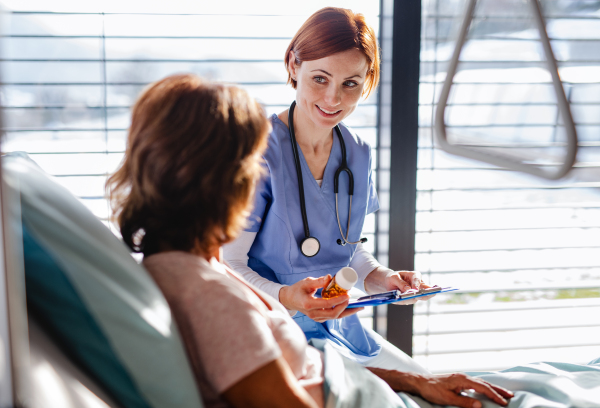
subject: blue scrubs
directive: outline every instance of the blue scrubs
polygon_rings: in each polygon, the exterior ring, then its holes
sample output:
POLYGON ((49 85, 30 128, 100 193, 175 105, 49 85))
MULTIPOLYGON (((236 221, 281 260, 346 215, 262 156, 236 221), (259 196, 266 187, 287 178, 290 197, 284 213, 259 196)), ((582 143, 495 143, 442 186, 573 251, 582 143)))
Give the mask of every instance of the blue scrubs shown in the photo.
MULTIPOLYGON (((304 232, 299 200, 298 183, 288 127, 274 114, 271 119, 273 130, 270 135, 268 148, 264 156, 268 174, 257 188, 255 204, 248 231, 258 232, 249 253, 248 266, 263 277, 288 286, 308 277, 319 277, 329 274, 333 275, 341 268, 349 265, 356 249, 355 245, 340 246, 336 242, 340 235, 335 209, 335 196, 333 191, 334 175, 341 162, 341 148, 337 135, 334 139, 321 187, 316 182, 300 149, 299 152, 303 178, 307 217, 311 235, 319 240, 322 249, 316 256, 309 258, 300 253, 299 244, 304 237, 304 232)), ((349 241, 359 241, 365 217, 380 208, 372 178, 370 146, 355 135, 345 125, 339 124, 346 147, 347 163, 354 175, 354 191, 349 241)), ((307 338, 324 338, 343 355, 356 361, 363 362, 378 355, 381 347, 378 341, 365 331, 356 315, 319 324, 298 311, 294 318, 303 330, 307 338)), ((348 177, 344 171, 340 175, 338 196, 340 221, 345 234, 348 214, 348 177)))

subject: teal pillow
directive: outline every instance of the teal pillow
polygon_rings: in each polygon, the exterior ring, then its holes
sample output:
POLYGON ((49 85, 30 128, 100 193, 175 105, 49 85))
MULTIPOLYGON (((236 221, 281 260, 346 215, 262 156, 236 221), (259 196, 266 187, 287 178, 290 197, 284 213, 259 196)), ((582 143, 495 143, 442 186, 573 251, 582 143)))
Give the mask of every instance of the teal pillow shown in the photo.
MULTIPOLYGON (((150 276, 131 256, 125 245, 70 193, 42 171, 31 159, 22 153, 3 156, 2 161, 8 195, 20 197, 28 305, 41 323, 45 325, 82 366, 124 407, 202 407, 200 395, 177 328, 166 301, 150 276)), ((21 235, 21 223, 13 223, 17 233, 21 235)))

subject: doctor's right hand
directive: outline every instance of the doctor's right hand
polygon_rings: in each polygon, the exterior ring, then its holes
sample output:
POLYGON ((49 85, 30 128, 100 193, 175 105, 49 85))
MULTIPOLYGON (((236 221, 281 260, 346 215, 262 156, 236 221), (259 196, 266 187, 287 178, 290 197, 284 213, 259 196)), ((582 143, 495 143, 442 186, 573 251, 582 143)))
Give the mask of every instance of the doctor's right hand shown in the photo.
POLYGON ((317 322, 321 323, 327 320, 342 318, 353 314, 363 309, 363 308, 346 309, 350 298, 347 294, 327 299, 318 298, 314 296, 317 290, 324 287, 331 279, 331 275, 318 278, 306 278, 290 286, 284 286, 279 293, 279 301, 289 310, 296 310, 304 314, 317 322))

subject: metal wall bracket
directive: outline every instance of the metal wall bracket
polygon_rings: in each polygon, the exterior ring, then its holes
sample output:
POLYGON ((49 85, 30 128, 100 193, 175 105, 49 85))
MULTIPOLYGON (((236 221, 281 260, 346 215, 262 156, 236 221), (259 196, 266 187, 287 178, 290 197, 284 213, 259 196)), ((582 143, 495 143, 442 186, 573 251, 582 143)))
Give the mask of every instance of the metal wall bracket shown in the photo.
POLYGON ((558 71, 557 63, 552 50, 539 0, 529 0, 540 36, 557 99, 557 104, 565 126, 567 138, 566 152, 563 162, 556 171, 551 172, 508 156, 477 151, 464 146, 453 144, 448 141, 446 132, 445 113, 449 95, 458 66, 460 54, 466 41, 467 34, 473 18, 477 0, 469 0, 452 57, 450 61, 447 74, 437 106, 435 118, 435 130, 436 140, 441 149, 449 153, 484 162, 505 168, 535 175, 546 179, 555 180, 559 179, 567 174, 575 163, 578 145, 576 128, 571 114, 570 105, 566 97, 558 71))

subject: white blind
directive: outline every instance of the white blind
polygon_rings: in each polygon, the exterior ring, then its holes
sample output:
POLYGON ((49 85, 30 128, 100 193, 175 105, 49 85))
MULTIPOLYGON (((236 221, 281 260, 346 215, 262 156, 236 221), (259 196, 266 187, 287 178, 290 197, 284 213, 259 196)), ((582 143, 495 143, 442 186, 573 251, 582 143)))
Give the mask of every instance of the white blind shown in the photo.
MULTIPOLYGON (((534 361, 561 361, 585 364, 597 356, 600 348, 600 3, 589 1, 542 1, 548 31, 580 138, 577 167, 563 180, 550 182, 445 154, 436 147, 432 127, 433 116, 449 58, 454 48, 453 35, 462 17, 463 1, 423 0, 421 69, 416 256, 416 268, 424 272, 430 282, 462 288, 459 294, 440 295, 429 302, 419 302, 415 308, 414 357, 434 372, 499 369, 534 361)), ((564 131, 529 5, 525 1, 481 0, 478 5, 454 83, 445 123, 456 141, 481 147, 490 146, 530 156, 532 161, 554 159, 560 155, 564 131)))

